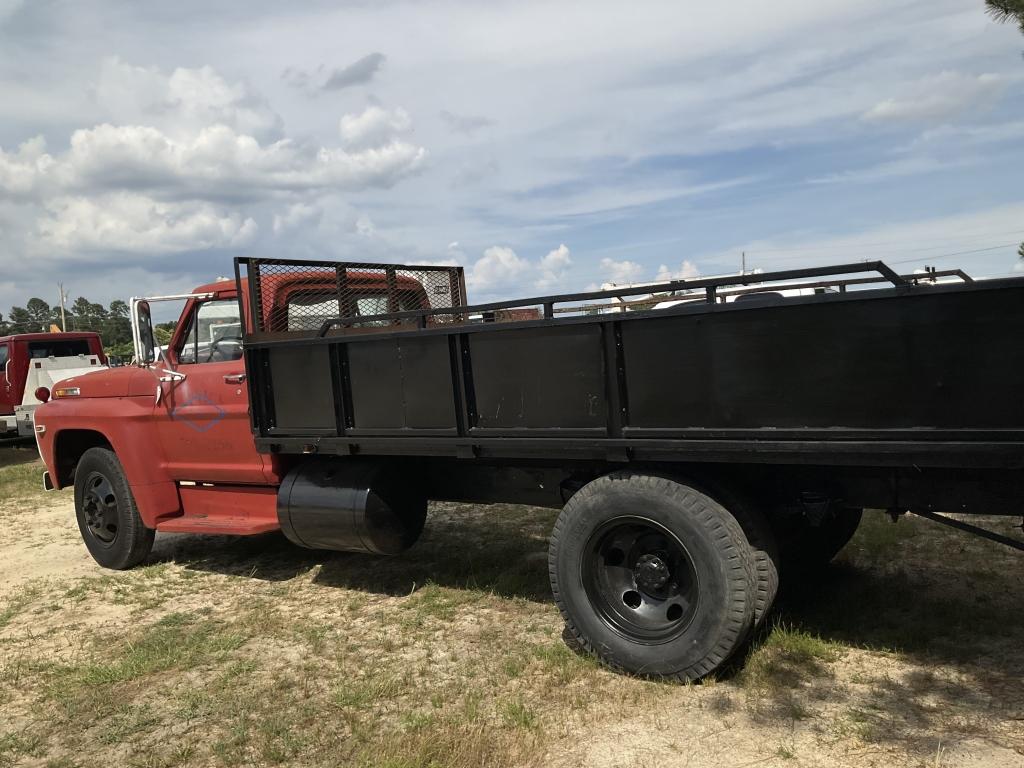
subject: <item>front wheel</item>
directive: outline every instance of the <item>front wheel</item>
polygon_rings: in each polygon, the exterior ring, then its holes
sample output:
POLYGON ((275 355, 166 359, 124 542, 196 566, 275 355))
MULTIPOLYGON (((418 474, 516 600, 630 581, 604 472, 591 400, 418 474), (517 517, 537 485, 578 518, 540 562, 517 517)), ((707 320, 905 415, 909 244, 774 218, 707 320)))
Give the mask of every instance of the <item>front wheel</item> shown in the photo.
POLYGON ((91 448, 83 454, 76 467, 74 488, 77 522, 85 545, 96 562, 104 567, 117 570, 129 569, 143 561, 151 551, 154 539, 154 531, 144 525, 139 515, 122 466, 113 451, 103 448, 91 448))
POLYGON ((739 523, 728 510, 703 493, 669 478, 619 471, 589 483, 572 497, 557 518, 549 549, 549 572, 554 596, 568 628, 584 650, 592 652, 611 667, 643 676, 696 680, 716 670, 740 646, 753 625, 755 569, 752 553, 739 523))

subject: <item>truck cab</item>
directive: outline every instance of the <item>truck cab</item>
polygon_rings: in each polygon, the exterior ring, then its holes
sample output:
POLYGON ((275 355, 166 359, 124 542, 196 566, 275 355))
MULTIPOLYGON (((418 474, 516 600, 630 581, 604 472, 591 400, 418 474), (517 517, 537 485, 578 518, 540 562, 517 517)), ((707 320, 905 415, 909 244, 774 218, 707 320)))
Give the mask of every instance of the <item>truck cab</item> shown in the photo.
MULTIPOLYGON (((247 281, 220 280, 200 286, 188 294, 132 299, 130 305, 136 354, 134 364, 65 379, 36 414, 36 439, 46 467, 44 486, 53 489, 75 486, 83 537, 96 559, 110 567, 126 567, 138 560, 138 547, 127 560, 119 542, 115 512, 108 502, 119 482, 127 490, 145 531, 193 532, 223 534, 258 534, 279 528, 276 509, 277 488, 287 467, 287 459, 257 452, 251 431, 241 324, 250 302, 247 281), (182 305, 172 338, 166 346, 156 346, 150 308, 170 302, 182 305), (83 483, 83 458, 104 454, 110 465, 83 483)), ((422 284, 407 277, 392 278, 354 270, 345 275, 350 291, 343 307, 336 298, 336 276, 299 271, 264 287, 257 317, 268 334, 312 329, 343 311, 356 317, 431 307, 422 284)), ((375 328, 380 322, 371 318, 362 325, 375 328)))
POLYGON ((22 334, 0 337, 0 432, 17 432, 22 436, 32 436, 32 413, 41 402, 35 394, 42 387, 48 390, 61 379, 100 370, 107 364, 100 335, 90 332, 72 332, 68 333, 40 333, 22 334))

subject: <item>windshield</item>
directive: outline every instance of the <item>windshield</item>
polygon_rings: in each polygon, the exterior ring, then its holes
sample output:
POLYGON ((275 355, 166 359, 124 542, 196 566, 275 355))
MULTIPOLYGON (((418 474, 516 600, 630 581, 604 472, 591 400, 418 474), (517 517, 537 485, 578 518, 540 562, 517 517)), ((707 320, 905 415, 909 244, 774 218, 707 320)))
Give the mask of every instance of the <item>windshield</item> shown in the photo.
POLYGON ((66 357, 91 354, 88 339, 76 339, 68 340, 54 339, 44 341, 30 342, 28 346, 30 357, 34 359, 51 357, 66 357))
MULTIPOLYGON (((299 295, 290 299, 287 304, 288 320, 287 331, 304 331, 317 330, 325 320, 339 316, 337 293, 332 292, 299 295)), ((355 296, 356 314, 362 316, 388 314, 388 299, 386 293, 378 292, 355 296)), ((397 298, 398 307, 396 311, 409 311, 421 308, 416 300, 415 296, 407 296, 402 291, 397 298)), ((363 325, 388 325, 388 320, 363 322, 363 325)))

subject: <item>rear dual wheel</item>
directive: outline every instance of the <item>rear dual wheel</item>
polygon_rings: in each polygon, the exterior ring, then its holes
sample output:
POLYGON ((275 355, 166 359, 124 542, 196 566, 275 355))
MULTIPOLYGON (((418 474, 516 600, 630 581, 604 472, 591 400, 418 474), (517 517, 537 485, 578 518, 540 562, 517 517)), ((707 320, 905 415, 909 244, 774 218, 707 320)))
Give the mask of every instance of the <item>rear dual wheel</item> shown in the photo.
POLYGON ((736 652, 770 604, 762 598, 767 589, 760 581, 757 557, 737 516, 706 494, 670 478, 630 472, 618 472, 594 480, 574 495, 557 518, 549 550, 549 572, 555 600, 575 641, 611 667, 643 676, 696 680, 716 670, 736 652))

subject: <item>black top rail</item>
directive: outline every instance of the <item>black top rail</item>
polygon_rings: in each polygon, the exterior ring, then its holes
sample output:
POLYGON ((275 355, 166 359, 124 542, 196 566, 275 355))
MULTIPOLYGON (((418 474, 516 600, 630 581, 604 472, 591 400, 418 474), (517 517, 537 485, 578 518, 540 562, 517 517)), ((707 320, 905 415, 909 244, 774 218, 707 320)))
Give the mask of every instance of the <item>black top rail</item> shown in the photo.
POLYGON ((745 285, 867 272, 877 272, 880 277, 864 281, 869 282, 887 281, 896 287, 912 286, 912 280, 900 275, 882 261, 871 261, 812 268, 688 280, 675 280, 649 285, 618 288, 604 290, 552 295, 453 307, 422 309, 373 315, 353 315, 328 319, 321 324, 316 336, 324 338, 330 330, 353 325, 362 325, 384 321, 416 320, 419 328, 425 328, 429 317, 440 315, 460 315, 513 309, 543 305, 543 319, 551 319, 555 313, 555 304, 660 292, 669 292, 687 289, 705 289, 706 303, 716 303, 717 288, 734 285, 745 285))
MULTIPOLYGON (((769 292, 784 289, 798 288, 802 289, 835 288, 843 294, 849 286, 866 285, 888 280, 880 275, 872 277, 765 285, 759 281, 754 287, 741 288, 718 292, 718 298, 722 300, 729 297, 769 292)), ((941 277, 956 277, 965 283, 973 283, 974 279, 961 269, 933 270, 901 275, 909 284, 934 283, 941 277)), ((605 304, 587 304, 577 307, 554 308, 555 314, 578 312, 582 310, 615 309, 647 306, 653 301, 650 297, 628 301, 622 301, 613 305, 605 304)), ((680 295, 669 293, 657 297, 657 301, 662 302, 678 300, 700 300, 695 294, 684 293, 680 295)), ((620 293, 619 297, 629 294, 620 293)))

